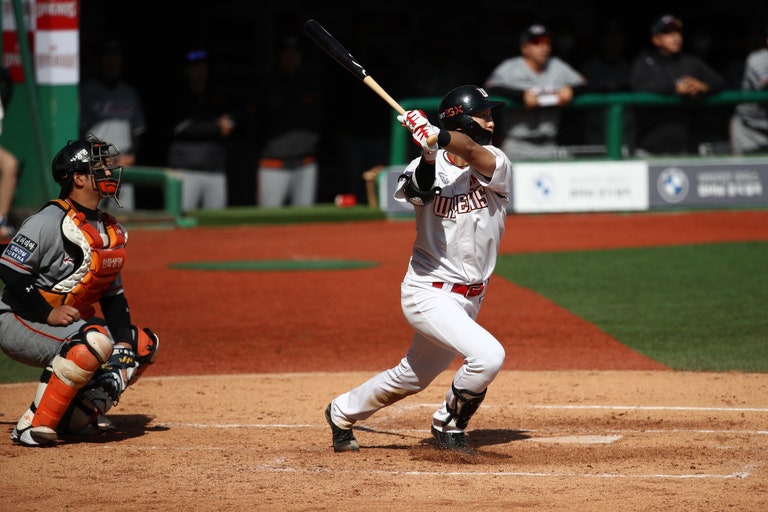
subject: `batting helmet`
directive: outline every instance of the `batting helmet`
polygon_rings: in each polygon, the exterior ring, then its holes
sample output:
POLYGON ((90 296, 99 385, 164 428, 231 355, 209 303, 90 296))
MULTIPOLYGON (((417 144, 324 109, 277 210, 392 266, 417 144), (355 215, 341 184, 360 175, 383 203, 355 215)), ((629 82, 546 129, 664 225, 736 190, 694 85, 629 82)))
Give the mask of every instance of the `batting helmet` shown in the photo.
POLYGON ((67 197, 72 189, 73 177, 75 173, 92 175, 95 180, 97 189, 102 197, 117 197, 122 174, 122 166, 111 165, 111 160, 120 154, 114 145, 90 134, 84 139, 69 141, 55 156, 52 163, 52 175, 54 180, 61 187, 59 198, 63 199, 67 197))
POLYGON ((502 107, 506 104, 501 101, 492 101, 484 89, 474 85, 463 85, 449 91, 442 99, 438 108, 438 122, 441 129, 463 132, 479 144, 486 145, 491 142, 492 132, 483 128, 472 118, 473 114, 502 107))

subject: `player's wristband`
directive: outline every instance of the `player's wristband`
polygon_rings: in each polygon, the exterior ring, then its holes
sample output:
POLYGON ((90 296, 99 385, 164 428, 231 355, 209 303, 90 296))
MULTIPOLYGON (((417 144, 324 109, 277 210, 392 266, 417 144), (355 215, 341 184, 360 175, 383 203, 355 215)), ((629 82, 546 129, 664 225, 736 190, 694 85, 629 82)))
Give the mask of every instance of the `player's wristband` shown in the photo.
POLYGON ((437 142, 438 146, 442 148, 446 146, 450 143, 451 139, 451 137, 450 133, 446 130, 440 130, 440 131, 437 138, 437 142))

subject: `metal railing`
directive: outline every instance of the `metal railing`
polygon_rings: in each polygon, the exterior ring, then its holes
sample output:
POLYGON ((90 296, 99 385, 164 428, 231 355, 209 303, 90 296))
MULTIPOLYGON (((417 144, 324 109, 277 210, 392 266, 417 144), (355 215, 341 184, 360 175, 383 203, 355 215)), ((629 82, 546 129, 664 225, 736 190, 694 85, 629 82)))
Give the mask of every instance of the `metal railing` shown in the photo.
MULTIPOLYGON (((760 103, 768 103, 768 90, 755 91, 727 90, 719 93, 698 98, 686 98, 674 95, 665 95, 642 92, 588 93, 576 96, 570 106, 561 108, 604 108, 606 117, 606 156, 612 160, 622 160, 623 130, 624 108, 634 106, 640 107, 657 106, 694 106, 705 108, 716 106, 755 102, 760 103)), ((390 165, 407 164, 407 149, 410 138, 393 113, 391 130, 390 165)), ((407 110, 420 109, 426 112, 435 112, 439 105, 440 97, 407 98, 398 103, 407 110)), ((505 98, 493 97, 507 102, 507 108, 519 108, 522 106, 505 98)))

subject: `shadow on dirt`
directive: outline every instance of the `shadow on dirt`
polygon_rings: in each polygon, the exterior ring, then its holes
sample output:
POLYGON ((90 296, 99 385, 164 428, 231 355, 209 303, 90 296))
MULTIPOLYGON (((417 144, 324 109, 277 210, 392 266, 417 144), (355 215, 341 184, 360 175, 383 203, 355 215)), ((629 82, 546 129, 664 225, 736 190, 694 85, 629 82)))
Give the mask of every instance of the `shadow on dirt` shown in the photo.
POLYGON ((141 414, 108 415, 113 424, 114 428, 110 430, 100 430, 94 427, 89 427, 79 433, 73 434, 60 434, 60 440, 69 444, 78 443, 104 443, 120 441, 140 437, 149 432, 166 431, 170 428, 166 426, 147 426, 153 421, 153 417, 141 414))
POLYGON ((494 445, 529 439, 531 436, 522 430, 494 429, 481 429, 477 430, 472 430, 468 431, 468 436, 472 445, 477 446, 483 446, 494 445))

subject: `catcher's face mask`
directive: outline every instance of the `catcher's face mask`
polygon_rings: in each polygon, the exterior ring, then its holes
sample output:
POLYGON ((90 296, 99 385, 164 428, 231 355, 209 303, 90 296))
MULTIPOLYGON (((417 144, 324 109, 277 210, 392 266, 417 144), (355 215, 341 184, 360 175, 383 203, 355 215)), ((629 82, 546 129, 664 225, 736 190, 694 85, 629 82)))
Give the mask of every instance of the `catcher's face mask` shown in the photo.
POLYGON ((122 177, 123 167, 119 165, 113 165, 112 161, 119 155, 119 151, 115 145, 97 139, 92 141, 91 150, 91 160, 90 173, 94 180, 94 185, 101 197, 108 198, 113 198, 118 206, 122 207, 118 197, 122 177))

